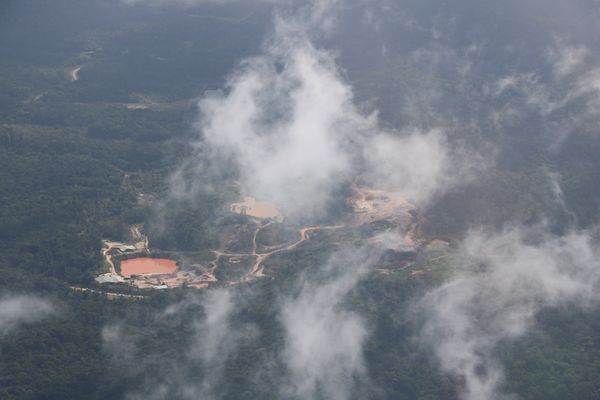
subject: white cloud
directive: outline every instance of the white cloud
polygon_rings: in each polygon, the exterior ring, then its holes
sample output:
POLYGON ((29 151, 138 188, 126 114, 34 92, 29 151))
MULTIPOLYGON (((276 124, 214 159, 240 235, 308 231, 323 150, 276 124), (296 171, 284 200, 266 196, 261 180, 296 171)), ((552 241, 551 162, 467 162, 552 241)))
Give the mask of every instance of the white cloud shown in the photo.
POLYGON ((40 320, 50 315, 56 311, 55 307, 48 301, 35 296, 16 295, 18 296, 5 296, 0 299, 0 336, 7 334, 15 330, 24 324, 32 323, 40 320))
POLYGON ((249 328, 245 327, 243 331, 236 331, 231 324, 231 318, 236 306, 231 291, 222 289, 209 292, 203 303, 206 314, 205 318, 195 322, 195 329, 194 340, 189 354, 191 358, 201 360, 204 367, 204 375, 198 389, 194 390, 194 398, 210 399, 217 398, 216 392, 218 386, 223 378, 223 374, 225 363, 229 356, 233 354, 242 336, 250 334, 249 328))
POLYGON ((193 318, 193 327, 189 345, 167 355, 163 349, 140 352, 140 344, 144 334, 132 331, 132 326, 124 322, 106 326, 102 333, 105 350, 112 356, 114 365, 130 376, 143 379, 144 384, 128 392, 128 398, 161 400, 174 398, 207 400, 220 398, 221 386, 225 365, 229 357, 234 354, 240 342, 253 337, 256 333, 253 327, 248 325, 232 325, 232 319, 237 303, 231 291, 226 289, 215 289, 201 296, 190 294, 181 301, 154 315, 154 322, 157 326, 168 321, 180 321, 187 318, 193 318), (196 371, 199 375, 191 375, 191 371, 196 371))
POLYGON ((278 24, 277 39, 267 43, 264 53, 241 63, 228 80, 225 96, 209 96, 200 102, 201 115, 199 128, 202 133, 202 144, 223 155, 234 158, 240 172, 242 189, 245 193, 276 204, 287 214, 313 215, 324 209, 333 191, 341 184, 366 174, 377 183, 424 204, 450 184, 466 178, 465 173, 471 160, 464 154, 455 158, 441 127, 425 132, 415 129, 407 129, 401 132, 381 129, 376 112, 365 112, 356 106, 351 87, 344 81, 331 54, 312 45, 305 34, 287 22, 278 24))
POLYGON ((564 44, 562 40, 557 40, 554 46, 548 50, 548 58, 553 65, 553 69, 556 76, 560 78, 565 77, 573 73, 584 64, 589 54, 589 49, 582 46, 571 46, 564 44))
POLYGON ((246 192, 294 210, 302 206, 312 208, 309 213, 323 205, 331 187, 350 168, 351 156, 343 146, 351 132, 344 132, 341 126, 348 122, 346 116, 353 113, 349 88, 341 83, 329 66, 330 62, 327 55, 316 50, 308 43, 303 42, 285 54, 274 54, 246 61, 241 70, 233 76, 228 85, 230 93, 222 98, 211 98, 201 101, 202 127, 205 141, 217 149, 233 155, 237 161, 246 192), (277 71, 279 61, 282 69, 277 71))
POLYGON ((424 321, 421 340, 432 348, 445 372, 464 379, 465 384, 462 397, 468 400, 490 400, 502 398, 501 387, 504 372, 493 354, 499 344, 519 337, 530 331, 535 322, 536 315, 542 308, 562 305, 571 303, 586 306, 597 300, 600 275, 600 266, 597 247, 586 233, 571 233, 563 237, 550 236, 542 229, 512 228, 498 234, 491 234, 478 231, 471 232, 461 248, 462 264, 460 271, 446 283, 428 293, 419 303, 418 311, 423 313, 424 321))
POLYGON ((290 397, 309 400, 320 398, 335 400, 346 400, 355 391, 357 383, 366 381, 366 370, 363 357, 363 345, 367 337, 368 332, 361 317, 353 312, 343 310, 342 305, 348 294, 355 286, 366 271, 365 262, 357 262, 356 254, 343 256, 337 255, 319 271, 319 277, 303 278, 300 291, 296 295, 286 298, 282 305, 280 318, 286 333, 286 343, 282 357, 288 369, 288 386, 282 391, 285 398, 290 397))
POLYGON ((530 119, 540 118, 543 124, 536 129, 542 129, 550 148, 556 149, 569 135, 589 132, 595 130, 600 120, 600 68, 593 58, 591 50, 584 46, 571 45, 560 39, 556 39, 546 52, 546 63, 537 69, 532 68, 526 72, 515 72, 484 85, 484 94, 500 102, 492 113, 492 118, 497 127, 511 132, 516 123, 530 119), (552 68, 552 74, 544 73, 544 68, 552 68))
POLYGON ((256 3, 285 3, 290 1, 284 0, 251 0, 247 1, 241 0, 122 0, 125 4, 132 5, 144 4, 145 5, 174 6, 180 6, 187 7, 199 5, 210 4, 216 5, 239 4, 245 4, 250 1, 256 3))
POLYGON ((465 182, 469 177, 467 159, 457 163, 451 156, 446 138, 440 130, 433 130, 426 133, 415 131, 405 136, 397 136, 389 134, 381 134, 373 138, 366 149, 365 157, 369 166, 370 180, 376 187, 398 192, 422 207, 440 191, 460 182, 465 182))

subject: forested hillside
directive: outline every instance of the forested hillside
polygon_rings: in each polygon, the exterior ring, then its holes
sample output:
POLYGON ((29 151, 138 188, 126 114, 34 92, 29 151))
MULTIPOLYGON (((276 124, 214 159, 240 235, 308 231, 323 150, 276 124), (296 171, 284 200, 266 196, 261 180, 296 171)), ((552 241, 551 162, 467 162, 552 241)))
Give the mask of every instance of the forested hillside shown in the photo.
POLYGON ((437 0, 321 2, 279 2, 7 0, 0 3, 0 399, 22 399, 493 399, 512 394, 521 399, 600 399, 600 313, 597 302, 600 189, 599 41, 595 29, 600 13, 596 2, 579 0, 568 6, 531 0, 492 5, 466 0, 451 4, 437 0), (148 255, 176 258, 178 265, 212 265, 217 272, 207 288, 179 287, 159 290, 94 280, 109 269, 105 241, 133 244, 132 227, 142 227, 148 255), (231 204, 247 194, 249 186, 288 202, 282 222, 232 212, 231 204), (371 217, 393 200, 402 195, 402 211, 371 217), (374 189, 358 205, 356 188, 374 189))

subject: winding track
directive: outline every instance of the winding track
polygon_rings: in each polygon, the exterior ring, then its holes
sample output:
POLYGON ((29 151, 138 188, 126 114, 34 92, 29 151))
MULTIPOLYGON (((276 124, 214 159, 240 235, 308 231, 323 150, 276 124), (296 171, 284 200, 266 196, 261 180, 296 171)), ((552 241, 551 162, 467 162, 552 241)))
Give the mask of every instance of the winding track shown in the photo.
POLYGON ((215 259, 211 263, 213 267, 212 271, 213 273, 221 256, 234 257, 252 256, 256 258, 256 260, 251 270, 251 274, 256 277, 264 276, 262 264, 265 260, 274 254, 285 251, 291 251, 297 247, 305 241, 309 239, 309 233, 314 231, 339 229, 345 227, 345 225, 330 225, 324 226, 304 227, 299 230, 300 239, 297 241, 288 245, 283 245, 265 253, 259 253, 257 247, 256 239, 260 230, 272 224, 274 222, 270 222, 265 225, 257 227, 253 237, 253 249, 252 253, 228 253, 217 250, 211 251, 216 255, 215 259))

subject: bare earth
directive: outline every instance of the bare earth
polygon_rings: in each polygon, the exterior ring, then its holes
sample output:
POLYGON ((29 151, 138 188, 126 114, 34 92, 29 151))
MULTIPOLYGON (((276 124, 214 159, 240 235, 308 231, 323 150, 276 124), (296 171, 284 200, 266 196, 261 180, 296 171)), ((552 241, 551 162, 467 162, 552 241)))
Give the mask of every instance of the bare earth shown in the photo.
POLYGON ((355 214, 356 222, 360 224, 368 223, 379 220, 396 220, 401 219, 400 223, 411 219, 410 211, 416 210, 416 206, 406 199, 395 193, 379 190, 365 188, 354 185, 351 188, 352 192, 352 196, 347 199, 347 203, 353 208, 355 214))
MULTIPOLYGON (((330 225, 302 227, 299 231, 299 239, 292 243, 263 247, 259 249, 257 238, 261 230, 284 220, 284 216, 274 205, 246 196, 241 201, 230 205, 231 212, 250 217, 256 226, 252 239, 252 251, 230 252, 221 248, 213 250, 214 259, 205 264, 201 264, 197 270, 179 270, 174 259, 156 259, 144 256, 150 253, 147 237, 141 232, 142 226, 133 225, 130 230, 134 244, 104 241, 103 254, 110 267, 110 272, 99 276, 96 280, 101 283, 126 283, 138 288, 168 289, 184 285, 194 288, 204 288, 217 281, 215 274, 222 257, 227 257, 232 265, 236 262, 231 260, 251 259, 252 264, 247 273, 240 279, 225 282, 231 285, 249 281, 264 276, 264 262, 274 254, 294 250, 310 238, 312 232, 345 228, 346 225, 330 225), (113 255, 126 255, 139 254, 139 258, 130 258, 121 262, 121 274, 116 273, 112 259, 113 255)), ((416 206, 397 194, 389 192, 352 185, 351 194, 345 201, 354 210, 354 220, 347 226, 359 226, 385 220, 391 222, 394 227, 389 229, 390 234, 395 235, 401 234, 399 239, 392 237, 393 245, 404 251, 417 248, 421 240, 420 222, 415 216, 416 206)), ((383 240, 381 234, 368 240, 371 245, 388 248, 390 240, 383 240)), ((382 235, 388 235, 386 230, 382 235)))
MULTIPOLYGON (((141 225, 132 225, 130 229, 131 238, 136 242, 132 244, 112 241, 103 241, 103 248, 102 253, 109 267, 109 272, 100 275, 95 279, 99 283, 125 283, 138 288, 147 288, 162 289, 180 287, 185 283, 188 287, 199 288, 205 288, 212 282, 216 281, 215 277, 209 273, 198 274, 171 268, 166 269, 160 266, 151 265, 141 260, 158 260, 142 256, 150 253, 148 238, 143 234, 141 225), (130 255, 139 254, 140 257, 122 261, 122 274, 117 273, 112 258, 116 255, 121 256, 126 254, 130 255), (136 266, 132 270, 130 266, 136 266)), ((166 260, 170 262, 175 263, 175 260, 166 260)))
MULTIPOLYGON (((406 199, 396 193, 356 186, 356 184, 351 186, 352 195, 346 200, 348 205, 352 207, 355 215, 355 224, 360 225, 386 220, 391 222, 403 232, 403 239, 397 243, 396 248, 413 249, 417 247, 419 243, 418 237, 420 236, 420 225, 411 213, 418 208, 406 199)), ((368 241, 373 245, 382 245, 380 238, 375 237, 368 241)))
POLYGON ((230 207, 231 211, 238 214, 251 216, 252 217, 262 219, 272 219, 278 222, 283 222, 284 217, 277 209, 274 205, 264 202, 260 202, 252 197, 244 197, 242 201, 238 203, 233 203, 230 207))

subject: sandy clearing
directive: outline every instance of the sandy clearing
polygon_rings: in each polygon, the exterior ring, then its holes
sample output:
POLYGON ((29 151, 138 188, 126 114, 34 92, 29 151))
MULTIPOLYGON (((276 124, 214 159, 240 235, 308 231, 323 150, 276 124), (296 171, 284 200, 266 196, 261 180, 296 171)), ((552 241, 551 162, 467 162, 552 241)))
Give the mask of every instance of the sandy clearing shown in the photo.
POLYGON ((261 219, 272 219, 278 222, 283 222, 284 217, 277 209, 274 205, 264 202, 260 202, 255 199, 256 198, 245 196, 241 202, 231 204, 230 209, 233 212, 238 214, 245 215, 261 219))
POLYGON ((401 196, 395 193, 382 190, 372 189, 351 185, 352 195, 347 200, 348 205, 350 205, 354 211, 357 224, 364 224, 379 220, 392 219, 400 219, 409 222, 412 218, 410 211, 416 210, 417 207, 401 196))

